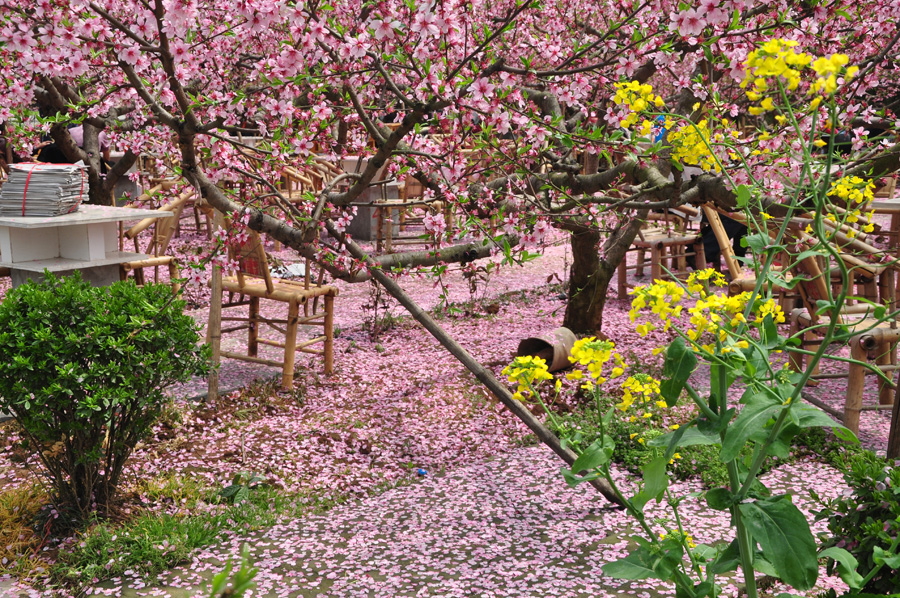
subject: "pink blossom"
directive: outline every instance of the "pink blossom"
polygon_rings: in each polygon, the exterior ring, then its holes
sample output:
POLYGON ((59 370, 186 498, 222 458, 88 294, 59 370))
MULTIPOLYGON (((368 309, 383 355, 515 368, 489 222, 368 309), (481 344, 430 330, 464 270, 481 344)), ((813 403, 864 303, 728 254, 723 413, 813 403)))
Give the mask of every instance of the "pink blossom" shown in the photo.
POLYGON ((400 23, 395 20, 377 20, 373 22, 374 28, 374 35, 377 40, 380 41, 384 39, 390 40, 394 38, 395 34, 395 29, 400 29, 400 23))
POLYGON ((679 31, 679 34, 685 37, 700 35, 706 25, 704 18, 696 9, 688 9, 671 15, 672 22, 670 29, 679 31))
POLYGON ((136 65, 141 55, 141 54, 137 46, 130 45, 123 48, 119 51, 119 58, 124 62, 131 65, 136 65))

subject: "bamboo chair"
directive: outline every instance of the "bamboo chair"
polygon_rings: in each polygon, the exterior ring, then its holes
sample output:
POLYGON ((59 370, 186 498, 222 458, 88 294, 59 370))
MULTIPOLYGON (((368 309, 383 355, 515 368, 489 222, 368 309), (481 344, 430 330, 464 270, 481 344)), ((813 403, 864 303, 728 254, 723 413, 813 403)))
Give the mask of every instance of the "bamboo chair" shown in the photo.
MULTIPOLYGON (((818 313, 816 301, 827 298, 830 276, 825 272, 816 258, 808 257, 801 263, 805 280, 798 285, 806 307, 794 309, 790 316, 791 336, 801 339, 800 349, 814 350, 821 342, 816 331, 823 323, 823 318, 837 318, 840 325, 853 335, 849 341, 851 357, 863 363, 873 361, 875 367, 888 374, 897 370, 897 346, 900 339, 900 324, 894 318, 880 323, 874 316, 874 308, 868 303, 846 305, 840 313, 818 313)), ((845 427, 858 434, 861 411, 872 409, 889 409, 892 404, 896 385, 883 381, 879 385, 879 406, 863 406, 863 396, 865 376, 875 374, 862 364, 850 364, 847 372, 821 373, 817 370, 812 373, 811 380, 847 378, 848 384, 842 417, 845 427)), ((789 355, 790 365, 797 371, 803 370, 804 355, 791 350, 789 355)))
POLYGON ((159 267, 168 267, 170 283, 175 293, 181 289, 178 280, 180 276, 177 258, 172 255, 167 255, 169 244, 177 228, 179 220, 187 202, 193 194, 193 189, 184 192, 171 202, 159 208, 159 211, 170 212, 173 216, 154 218, 147 218, 142 220, 123 233, 123 240, 133 240, 136 252, 148 254, 152 256, 144 259, 120 263, 120 279, 125 280, 131 272, 137 285, 145 284, 144 268, 154 268, 154 281, 159 282, 159 267), (141 248, 140 236, 147 228, 152 228, 152 233, 145 246, 141 248))
MULTIPOLYGON (((839 317, 842 324, 851 331, 859 331, 849 339, 850 357, 862 363, 850 363, 847 372, 821 373, 817 370, 812 373, 811 380, 817 381, 822 379, 847 378, 848 382, 842 418, 844 426, 858 434, 861 411, 890 409, 897 386, 892 382, 881 381, 878 390, 879 406, 863 406, 865 376, 875 373, 863 364, 873 362, 875 367, 889 376, 898 369, 896 354, 898 341, 900 341, 900 328, 896 319, 880 323, 874 318, 871 306, 864 304, 849 305, 838 315, 827 317, 839 317)), ((799 308, 791 314, 791 336, 802 334, 800 348, 814 350, 821 343, 812 331, 813 326, 820 324, 821 318, 808 308, 799 308)), ((802 371, 803 355, 792 351, 789 359, 794 370, 802 371)))
POLYGON ((375 203, 378 208, 377 218, 376 247, 377 252, 391 253, 396 245, 423 244, 421 236, 425 231, 421 227, 427 214, 441 213, 449 230, 452 224, 452 212, 444 202, 426 200, 424 196, 424 185, 413 177, 407 176, 404 183, 399 187, 399 199, 383 199, 375 203), (398 222, 394 222, 395 212, 398 222))
POLYGON ((875 192, 875 198, 893 198, 896 190, 898 175, 896 172, 886 177, 885 184, 877 189, 875 192))
POLYGON ((308 259, 303 280, 274 279, 271 275, 266 254, 257 232, 248 231, 249 239, 241 246, 229 246, 229 255, 239 265, 236 274, 222 277, 222 292, 211 298, 211 302, 218 302, 222 309, 249 306, 248 316, 222 316, 219 324, 209 321, 208 338, 216 334, 241 330, 248 330, 246 352, 222 351, 212 357, 215 365, 224 357, 282 368, 282 388, 292 389, 297 352, 323 356, 325 374, 331 374, 333 370, 333 319, 334 299, 338 293, 337 288, 327 285, 312 282, 308 259), (269 300, 287 304, 287 319, 265 318, 260 312, 260 300, 269 300), (259 344, 282 348, 284 353, 280 360, 259 357, 259 344), (300 326, 322 327, 323 333, 307 340, 298 340, 300 326), (261 326, 267 326, 267 335, 274 331, 280 338, 265 338, 261 336, 261 326), (230 293, 229 301, 223 301, 224 292, 230 293), (320 296, 323 300, 322 310, 317 309, 320 296), (227 328, 222 327, 227 322, 236 323, 227 328), (322 349, 312 348, 321 343, 322 349))
POLYGON ((636 276, 643 276, 647 252, 650 254, 650 270, 651 280, 657 280, 670 275, 664 271, 670 272, 676 277, 687 276, 688 271, 687 258, 694 257, 696 265, 705 264, 705 254, 701 236, 696 232, 687 230, 686 218, 679 212, 671 213, 667 211, 660 214, 652 214, 644 228, 638 234, 629 250, 637 253, 637 263, 629 266, 626 259, 622 260, 617 268, 617 290, 619 298, 625 298, 628 292, 627 271, 634 269, 636 276), (663 222, 662 226, 650 223, 663 222))

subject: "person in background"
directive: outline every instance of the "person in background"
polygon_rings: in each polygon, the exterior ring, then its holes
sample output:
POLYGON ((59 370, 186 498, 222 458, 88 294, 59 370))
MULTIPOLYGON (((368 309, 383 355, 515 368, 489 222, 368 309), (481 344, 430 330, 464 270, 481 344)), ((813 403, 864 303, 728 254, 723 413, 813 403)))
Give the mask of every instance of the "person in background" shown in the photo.
MULTIPOLYGON (((98 136, 101 150, 102 164, 104 165, 109 162, 110 156, 110 147, 107 141, 107 136, 105 131, 101 131, 98 136)), ((78 147, 84 149, 84 129, 83 125, 78 125, 69 128, 68 131, 73 140, 78 147)))

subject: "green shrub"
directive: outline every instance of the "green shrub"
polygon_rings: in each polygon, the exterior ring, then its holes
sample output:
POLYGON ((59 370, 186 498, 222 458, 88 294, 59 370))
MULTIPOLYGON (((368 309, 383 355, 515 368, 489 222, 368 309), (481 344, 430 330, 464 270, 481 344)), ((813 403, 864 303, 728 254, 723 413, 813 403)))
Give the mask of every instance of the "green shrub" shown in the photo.
MULTIPOLYGON (((875 560, 878 555, 891 554, 896 550, 895 540, 900 530, 900 470, 884 459, 868 451, 851 454, 839 466, 852 492, 833 500, 822 500, 815 496, 824 507, 816 513, 816 520, 827 520, 829 533, 822 535, 823 548, 838 547, 849 551, 859 562, 857 572, 865 578, 877 564, 875 560)), ((900 586, 900 570, 885 563, 866 585, 862 588, 863 592, 881 595, 893 595, 900 586)), ((835 565, 833 561, 828 564, 829 574, 835 565)))
POLYGON ((145 436, 167 403, 164 388, 207 370, 208 350, 198 346, 198 327, 191 317, 183 314, 183 301, 175 298, 167 285, 134 286, 133 282, 123 282, 104 287, 92 287, 77 276, 59 279, 47 272, 44 283, 29 282, 9 292, 0 306, 0 408, 15 416, 50 476, 60 511, 80 517, 107 506, 114 493, 124 465, 136 444, 145 436))

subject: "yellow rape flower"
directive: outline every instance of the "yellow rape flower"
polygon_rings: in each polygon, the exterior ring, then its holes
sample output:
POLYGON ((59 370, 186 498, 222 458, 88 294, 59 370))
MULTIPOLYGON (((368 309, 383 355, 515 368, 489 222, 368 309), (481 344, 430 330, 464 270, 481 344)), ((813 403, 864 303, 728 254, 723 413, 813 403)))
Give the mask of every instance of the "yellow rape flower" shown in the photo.
POLYGON ((519 401, 532 395, 531 389, 536 387, 544 381, 553 379, 553 376, 549 373, 547 365, 545 360, 539 357, 527 356, 519 356, 514 359, 512 363, 502 370, 503 375, 507 376, 509 381, 518 385, 514 398, 519 401))

